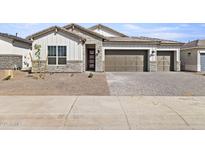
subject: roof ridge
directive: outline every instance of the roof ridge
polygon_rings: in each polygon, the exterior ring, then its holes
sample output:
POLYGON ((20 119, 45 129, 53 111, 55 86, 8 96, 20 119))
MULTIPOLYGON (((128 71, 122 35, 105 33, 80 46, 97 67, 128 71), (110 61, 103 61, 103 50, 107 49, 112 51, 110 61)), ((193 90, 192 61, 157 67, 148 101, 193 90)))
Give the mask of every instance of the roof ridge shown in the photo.
POLYGON ((53 30, 55 27, 58 31, 58 29, 61 30, 62 30, 68 33, 78 37, 79 38, 83 40, 87 40, 86 39, 82 37, 75 33, 71 32, 64 28, 56 25, 54 26, 52 26, 38 32, 33 34, 26 37, 28 39, 30 39, 36 35, 39 36, 37 35, 41 35, 41 33, 44 33, 45 31, 45 33, 50 30, 53 30))
POLYGON ((91 34, 101 38, 106 39, 106 37, 104 37, 104 36, 93 31, 86 28, 84 28, 84 27, 74 23, 70 23, 72 24, 68 24, 64 26, 63 27, 63 28, 67 28, 66 29, 71 27, 72 26, 76 26, 78 28, 88 32, 88 33, 92 33, 91 34))
POLYGON ((39 31, 27 36, 26 39, 29 39, 33 36, 41 33, 47 30, 57 27, 57 25, 53 25, 55 26, 51 26, 42 30, 39 31))

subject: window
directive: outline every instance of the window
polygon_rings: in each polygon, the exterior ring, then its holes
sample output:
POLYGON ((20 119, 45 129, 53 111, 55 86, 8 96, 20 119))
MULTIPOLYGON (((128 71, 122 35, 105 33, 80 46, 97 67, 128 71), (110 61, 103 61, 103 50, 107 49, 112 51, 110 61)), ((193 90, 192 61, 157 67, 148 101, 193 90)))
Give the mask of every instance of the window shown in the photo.
POLYGON ((66 46, 48 46, 48 64, 51 65, 65 65, 66 63, 66 53, 67 51, 66 46))
POLYGON ((61 65, 66 64, 66 46, 58 46, 58 64, 61 65))
POLYGON ((48 64, 51 65, 56 65, 57 64, 56 61, 56 54, 57 56, 56 51, 56 46, 48 46, 48 64))

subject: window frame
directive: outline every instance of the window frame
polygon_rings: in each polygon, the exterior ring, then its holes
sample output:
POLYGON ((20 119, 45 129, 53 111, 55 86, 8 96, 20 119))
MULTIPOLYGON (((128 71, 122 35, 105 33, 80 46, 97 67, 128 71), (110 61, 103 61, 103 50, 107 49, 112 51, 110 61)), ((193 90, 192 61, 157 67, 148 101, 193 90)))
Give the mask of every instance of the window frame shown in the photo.
POLYGON ((55 58, 56 64, 49 64, 48 61, 47 59, 47 64, 50 66, 63 66, 67 65, 67 46, 63 45, 56 45, 58 46, 54 45, 48 45, 47 48, 47 55, 48 59, 51 58, 55 58), (56 55, 54 56, 49 56, 49 52, 48 54, 49 50, 49 47, 55 47, 56 49, 56 55), (59 56, 59 47, 65 47, 65 56, 59 56), (59 64, 59 58, 65 58, 66 59, 66 63, 64 64, 59 64))
POLYGON ((57 59, 56 60, 57 56, 57 50, 56 46, 50 45, 48 46, 47 47, 47 55, 48 59, 51 58, 55 58, 55 62, 56 64, 49 64, 49 61, 48 63, 49 60, 47 60, 47 64, 51 66, 53 65, 53 66, 57 65, 57 59), (55 47, 56 50, 55 53, 56 51, 55 56, 49 56, 49 47, 55 47))

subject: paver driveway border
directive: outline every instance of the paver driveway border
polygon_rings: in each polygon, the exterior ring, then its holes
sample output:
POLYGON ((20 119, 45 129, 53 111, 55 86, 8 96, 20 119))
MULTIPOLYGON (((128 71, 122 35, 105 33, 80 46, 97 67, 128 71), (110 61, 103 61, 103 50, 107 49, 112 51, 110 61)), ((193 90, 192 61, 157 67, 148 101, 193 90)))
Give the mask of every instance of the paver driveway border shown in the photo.
POLYGON ((11 97, 7 96, 0 96, 0 129, 81 129, 85 130, 90 129, 99 130, 103 129, 108 130, 117 130, 121 129, 125 130, 132 129, 187 129, 205 129, 205 97, 169 97, 135 96, 70 96, 15 96, 11 97))

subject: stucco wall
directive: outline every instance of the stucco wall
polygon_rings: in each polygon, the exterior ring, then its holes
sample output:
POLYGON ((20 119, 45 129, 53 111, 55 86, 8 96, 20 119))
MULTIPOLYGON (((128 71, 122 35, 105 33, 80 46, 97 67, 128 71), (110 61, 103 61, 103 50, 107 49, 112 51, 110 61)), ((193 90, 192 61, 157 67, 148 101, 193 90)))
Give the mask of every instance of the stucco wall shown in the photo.
POLYGON ((196 49, 189 49, 185 50, 181 50, 180 55, 181 53, 181 69, 184 71, 197 71, 197 60, 198 50, 196 49))

